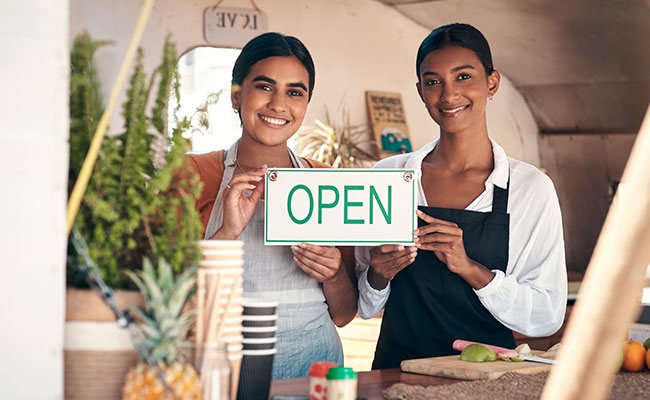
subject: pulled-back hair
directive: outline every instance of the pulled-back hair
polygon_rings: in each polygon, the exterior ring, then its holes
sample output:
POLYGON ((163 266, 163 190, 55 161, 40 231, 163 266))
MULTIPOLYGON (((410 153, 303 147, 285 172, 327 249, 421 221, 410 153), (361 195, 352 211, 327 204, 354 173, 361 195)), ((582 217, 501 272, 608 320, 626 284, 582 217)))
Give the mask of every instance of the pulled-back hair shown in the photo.
POLYGON ((491 53, 489 45, 483 34, 477 29, 470 25, 462 23, 453 23, 438 27, 429 34, 422 42, 418 50, 416 60, 416 74, 420 79, 420 67, 426 55, 433 51, 444 47, 453 45, 469 49, 474 52, 482 64, 487 75, 491 74, 493 70, 493 66, 491 53))
POLYGON ((241 85, 253 65, 259 61, 269 57, 280 56, 288 57, 294 56, 301 62, 308 72, 309 76, 309 99, 311 99, 315 81, 315 67, 311 56, 308 50, 300 40, 292 36, 288 36, 275 32, 268 32, 260 35, 252 39, 244 46, 233 67, 232 79, 231 83, 241 85))

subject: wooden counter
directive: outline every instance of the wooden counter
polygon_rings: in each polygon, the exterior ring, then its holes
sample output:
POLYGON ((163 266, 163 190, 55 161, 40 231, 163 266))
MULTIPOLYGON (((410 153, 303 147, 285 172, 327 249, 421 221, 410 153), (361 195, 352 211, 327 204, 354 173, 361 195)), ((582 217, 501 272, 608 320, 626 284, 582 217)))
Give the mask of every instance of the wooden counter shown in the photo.
MULTIPOLYGON (((411 385, 434 386, 456 383, 462 381, 454 379, 436 377, 416 374, 404 373, 399 369, 390 369, 361 372, 358 373, 358 397, 370 400, 383 399, 382 392, 385 389, 396 383, 406 383, 411 385)), ((295 378, 272 381, 271 390, 271 396, 287 395, 298 396, 308 396, 309 392, 309 377, 302 377, 300 378, 295 378)))

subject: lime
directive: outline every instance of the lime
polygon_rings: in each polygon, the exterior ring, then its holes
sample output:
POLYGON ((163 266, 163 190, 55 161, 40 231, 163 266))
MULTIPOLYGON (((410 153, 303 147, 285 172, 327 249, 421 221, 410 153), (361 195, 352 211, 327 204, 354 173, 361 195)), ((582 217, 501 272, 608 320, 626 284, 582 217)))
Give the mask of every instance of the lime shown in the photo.
POLYGON ((468 346, 461 352, 460 359, 464 361, 477 362, 492 361, 496 361, 496 355, 494 351, 485 345, 475 343, 468 346))

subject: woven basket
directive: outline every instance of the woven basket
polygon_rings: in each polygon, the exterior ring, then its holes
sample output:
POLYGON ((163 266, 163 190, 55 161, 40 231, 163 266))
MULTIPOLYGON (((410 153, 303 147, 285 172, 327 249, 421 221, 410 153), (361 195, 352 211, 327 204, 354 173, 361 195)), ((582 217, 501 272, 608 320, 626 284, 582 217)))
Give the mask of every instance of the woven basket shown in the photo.
MULTIPOLYGON (((64 358, 64 391, 66 400, 121 400, 121 391, 126 374, 137 362, 138 354, 132 345, 128 331, 118 328, 112 311, 104 305, 97 293, 89 290, 66 289, 66 316, 64 358)), ((132 303, 141 306, 143 301, 139 293, 134 291, 117 291, 118 304, 121 309, 127 309, 132 303)))

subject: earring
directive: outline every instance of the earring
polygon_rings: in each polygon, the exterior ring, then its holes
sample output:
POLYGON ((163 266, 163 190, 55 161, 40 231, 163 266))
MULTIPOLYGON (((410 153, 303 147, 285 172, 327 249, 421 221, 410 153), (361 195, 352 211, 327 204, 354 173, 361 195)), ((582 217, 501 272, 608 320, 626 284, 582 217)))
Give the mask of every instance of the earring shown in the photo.
POLYGON ((491 100, 493 100, 494 97, 491 93, 489 96, 488 94, 488 99, 491 100))
POLYGON ((239 109, 237 108, 233 108, 233 112, 236 114, 240 113, 239 112, 239 109))

